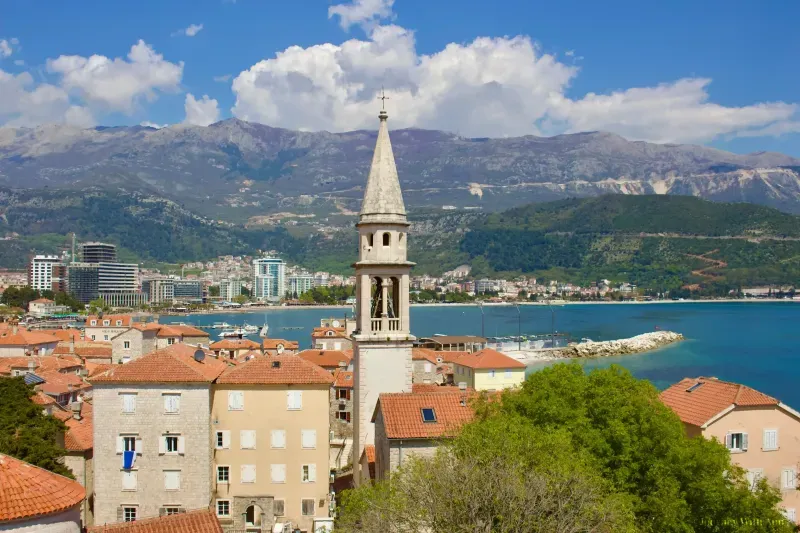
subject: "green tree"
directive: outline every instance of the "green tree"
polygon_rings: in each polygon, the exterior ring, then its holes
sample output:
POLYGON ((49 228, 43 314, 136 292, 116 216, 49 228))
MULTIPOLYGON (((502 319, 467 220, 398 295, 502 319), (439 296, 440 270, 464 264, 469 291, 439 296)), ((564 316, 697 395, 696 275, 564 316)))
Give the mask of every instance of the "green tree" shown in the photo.
POLYGON ((220 296, 220 287, 217 285, 212 285, 208 287, 208 295, 212 297, 216 297, 220 296))
POLYGON ((6 289, 0 296, 0 303, 3 303, 10 307, 16 307, 24 309, 27 309, 28 303, 41 297, 40 292, 28 286, 18 287, 12 287, 6 289))
POLYGON ((59 292, 54 295, 54 300, 57 305, 63 305, 67 306, 74 312, 82 311, 85 307, 84 304, 79 301, 71 294, 64 292, 59 292))
POLYGON ((0 376, 0 396, 3 400, 0 404, 0 453, 7 454, 40 467, 71 478, 73 477, 69 470, 60 462, 65 451, 56 444, 67 427, 57 418, 44 414, 41 406, 34 403, 31 399, 34 393, 33 387, 25 384, 23 377, 6 378, 0 376))
POLYGON ((240 304, 243 304, 248 301, 248 297, 242 294, 241 294, 239 295, 238 295, 233 298, 233 302, 240 304))
POLYGON ((88 309, 90 313, 95 314, 99 312, 105 312, 110 309, 103 298, 98 298, 91 301, 87 304, 88 309))

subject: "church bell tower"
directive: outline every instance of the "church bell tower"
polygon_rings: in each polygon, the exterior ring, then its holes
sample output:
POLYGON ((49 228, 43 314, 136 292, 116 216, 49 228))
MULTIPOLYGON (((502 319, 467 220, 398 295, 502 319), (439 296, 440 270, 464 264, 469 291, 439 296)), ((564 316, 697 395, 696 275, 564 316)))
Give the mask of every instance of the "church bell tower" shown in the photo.
POLYGON ((354 447, 355 483, 361 482, 358 463, 365 446, 374 443, 374 425, 371 420, 380 393, 410 392, 412 381, 412 348, 414 337, 410 334, 409 311, 409 277, 413 263, 407 260, 408 223, 387 126, 388 115, 385 110, 380 110, 378 135, 358 222, 358 262, 354 264, 356 280, 356 330, 353 334, 354 356, 354 447))

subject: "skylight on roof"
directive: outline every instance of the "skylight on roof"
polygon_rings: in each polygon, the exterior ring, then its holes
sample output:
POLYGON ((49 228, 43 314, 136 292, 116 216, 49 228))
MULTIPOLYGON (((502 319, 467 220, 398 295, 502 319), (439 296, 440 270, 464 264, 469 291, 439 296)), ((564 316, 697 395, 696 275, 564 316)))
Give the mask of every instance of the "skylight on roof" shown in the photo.
POLYGON ((435 413, 434 408, 422 408, 421 411, 423 422, 428 423, 436 423, 436 417, 435 413))
POLYGON ((696 390, 701 386, 703 385, 703 382, 700 382, 696 383, 685 391, 690 393, 696 390))

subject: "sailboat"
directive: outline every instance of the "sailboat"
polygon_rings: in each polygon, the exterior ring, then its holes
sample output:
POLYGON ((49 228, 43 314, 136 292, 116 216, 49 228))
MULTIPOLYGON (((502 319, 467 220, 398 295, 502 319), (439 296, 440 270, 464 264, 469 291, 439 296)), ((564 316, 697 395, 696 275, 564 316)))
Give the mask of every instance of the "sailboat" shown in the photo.
POLYGON ((245 323, 242 328, 248 333, 254 333, 260 330, 257 326, 245 323))
POLYGON ((259 332, 259 336, 262 338, 266 338, 268 337, 269 327, 266 317, 265 318, 265 322, 264 324, 261 328, 259 332))

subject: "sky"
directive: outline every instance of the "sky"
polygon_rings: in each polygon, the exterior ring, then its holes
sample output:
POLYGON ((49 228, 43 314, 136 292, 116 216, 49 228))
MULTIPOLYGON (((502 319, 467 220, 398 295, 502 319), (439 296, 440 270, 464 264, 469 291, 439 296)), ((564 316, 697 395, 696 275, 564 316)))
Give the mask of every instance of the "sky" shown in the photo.
POLYGON ((82 127, 144 124, 156 127, 185 123, 203 126, 232 117, 291 129, 341 131, 376 127, 377 97, 384 87, 391 128, 414 127, 441 129, 469 137, 544 136, 604 129, 629 139, 663 143, 695 143, 737 152, 775 151, 800 156, 800 2, 769 0, 752 1, 678 0, 667 2, 573 0, 542 2, 535 0, 293 0, 157 0, 76 1, 6 0, 0 8, 0 125, 15 127, 59 123, 82 127))

